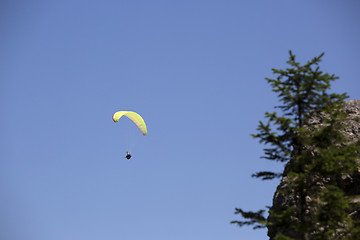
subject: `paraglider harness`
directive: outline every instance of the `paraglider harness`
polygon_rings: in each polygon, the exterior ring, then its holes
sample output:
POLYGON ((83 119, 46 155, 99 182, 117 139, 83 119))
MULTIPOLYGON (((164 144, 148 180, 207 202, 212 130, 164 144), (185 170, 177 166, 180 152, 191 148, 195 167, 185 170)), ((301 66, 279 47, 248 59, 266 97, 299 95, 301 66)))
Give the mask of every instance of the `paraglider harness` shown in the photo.
POLYGON ((124 157, 129 160, 132 156, 131 156, 130 152, 127 152, 126 156, 124 157))

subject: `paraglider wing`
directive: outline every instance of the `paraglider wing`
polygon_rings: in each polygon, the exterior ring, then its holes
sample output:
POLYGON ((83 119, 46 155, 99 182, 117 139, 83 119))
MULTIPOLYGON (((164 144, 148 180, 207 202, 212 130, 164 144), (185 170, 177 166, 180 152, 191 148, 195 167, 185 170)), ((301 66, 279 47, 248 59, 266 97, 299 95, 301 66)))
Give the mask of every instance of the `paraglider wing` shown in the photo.
POLYGON ((121 117, 125 115, 127 117, 132 120, 144 136, 148 135, 147 134, 147 128, 145 122, 142 117, 138 114, 134 112, 130 111, 117 111, 113 116, 113 120, 114 122, 118 122, 121 117))

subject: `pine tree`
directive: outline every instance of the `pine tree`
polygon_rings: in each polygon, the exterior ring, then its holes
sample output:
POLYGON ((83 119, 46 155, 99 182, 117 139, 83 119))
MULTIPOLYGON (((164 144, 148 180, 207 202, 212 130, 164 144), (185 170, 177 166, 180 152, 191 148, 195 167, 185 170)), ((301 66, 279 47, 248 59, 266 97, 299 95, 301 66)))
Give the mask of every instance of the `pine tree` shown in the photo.
POLYGON ((348 116, 341 110, 347 95, 343 94, 328 93, 332 81, 339 78, 320 71, 319 64, 324 53, 302 65, 295 60, 295 55, 290 51, 290 57, 287 62, 291 67, 284 70, 273 69, 273 73, 279 76, 275 79, 265 78, 279 98, 282 105, 276 107, 279 111, 265 112, 266 123, 260 121, 257 129, 259 133, 251 135, 267 146, 264 150, 265 155, 263 158, 287 164, 284 172, 278 173, 267 171, 256 172, 253 177, 268 180, 281 177, 287 177, 287 187, 281 190, 282 194, 293 196, 292 203, 285 206, 270 207, 268 219, 264 216, 265 210, 260 210, 256 212, 247 211, 237 208, 235 214, 240 214, 245 220, 232 222, 240 226, 253 225, 254 229, 267 227, 269 230, 268 234, 271 239, 283 240, 298 239, 304 240, 313 239, 360 239, 359 230, 359 223, 349 217, 349 211, 351 204, 351 199, 344 195, 338 184, 344 174, 353 174, 358 167, 355 160, 360 158, 359 143, 352 143, 341 133, 348 116), (317 124, 311 124, 310 119, 318 118, 317 124))

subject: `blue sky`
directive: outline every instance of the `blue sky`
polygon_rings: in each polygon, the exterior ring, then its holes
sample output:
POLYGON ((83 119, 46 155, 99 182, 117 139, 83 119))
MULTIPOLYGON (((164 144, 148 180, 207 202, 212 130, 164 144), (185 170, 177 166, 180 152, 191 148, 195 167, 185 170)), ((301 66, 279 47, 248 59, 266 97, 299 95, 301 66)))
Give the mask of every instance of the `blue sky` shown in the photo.
POLYGON ((52 1, 5 1, 0 2, 0 96, 1 100, 0 149, 0 238, 11 240, 74 240, 123 239, 130 240, 267 239, 265 230, 254 231, 250 228, 239 228, 228 223, 237 218, 233 213, 235 207, 256 210, 272 204, 272 197, 278 181, 264 182, 250 178, 251 174, 259 170, 281 170, 282 166, 259 158, 262 154, 263 146, 250 136, 255 130, 265 111, 271 111, 278 101, 264 78, 272 77, 271 68, 284 68, 290 49, 302 63, 325 51, 321 67, 324 71, 341 77, 333 85, 332 90, 338 93, 347 92, 351 99, 360 99, 360 81, 358 72, 360 65, 360 3, 356 1, 266 1, 156 1, 74 0, 52 1), (129 120, 121 119, 116 125, 111 118, 114 112, 121 110, 132 110, 142 114, 148 126, 148 137, 143 137, 129 120), (130 161, 123 159, 127 150, 132 150, 133 157, 130 161))

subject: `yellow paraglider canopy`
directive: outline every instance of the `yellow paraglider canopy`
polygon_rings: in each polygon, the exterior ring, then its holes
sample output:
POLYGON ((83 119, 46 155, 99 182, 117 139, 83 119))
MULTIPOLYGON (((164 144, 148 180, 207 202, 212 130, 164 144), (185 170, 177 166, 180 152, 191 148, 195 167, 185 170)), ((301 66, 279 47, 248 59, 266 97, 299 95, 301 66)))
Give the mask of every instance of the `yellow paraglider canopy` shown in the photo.
POLYGON ((147 128, 145 122, 142 117, 138 114, 134 112, 130 111, 119 111, 115 113, 114 112, 113 118, 112 116, 114 122, 118 122, 121 117, 125 115, 127 117, 133 121, 138 128, 142 133, 145 137, 147 134, 147 128))

